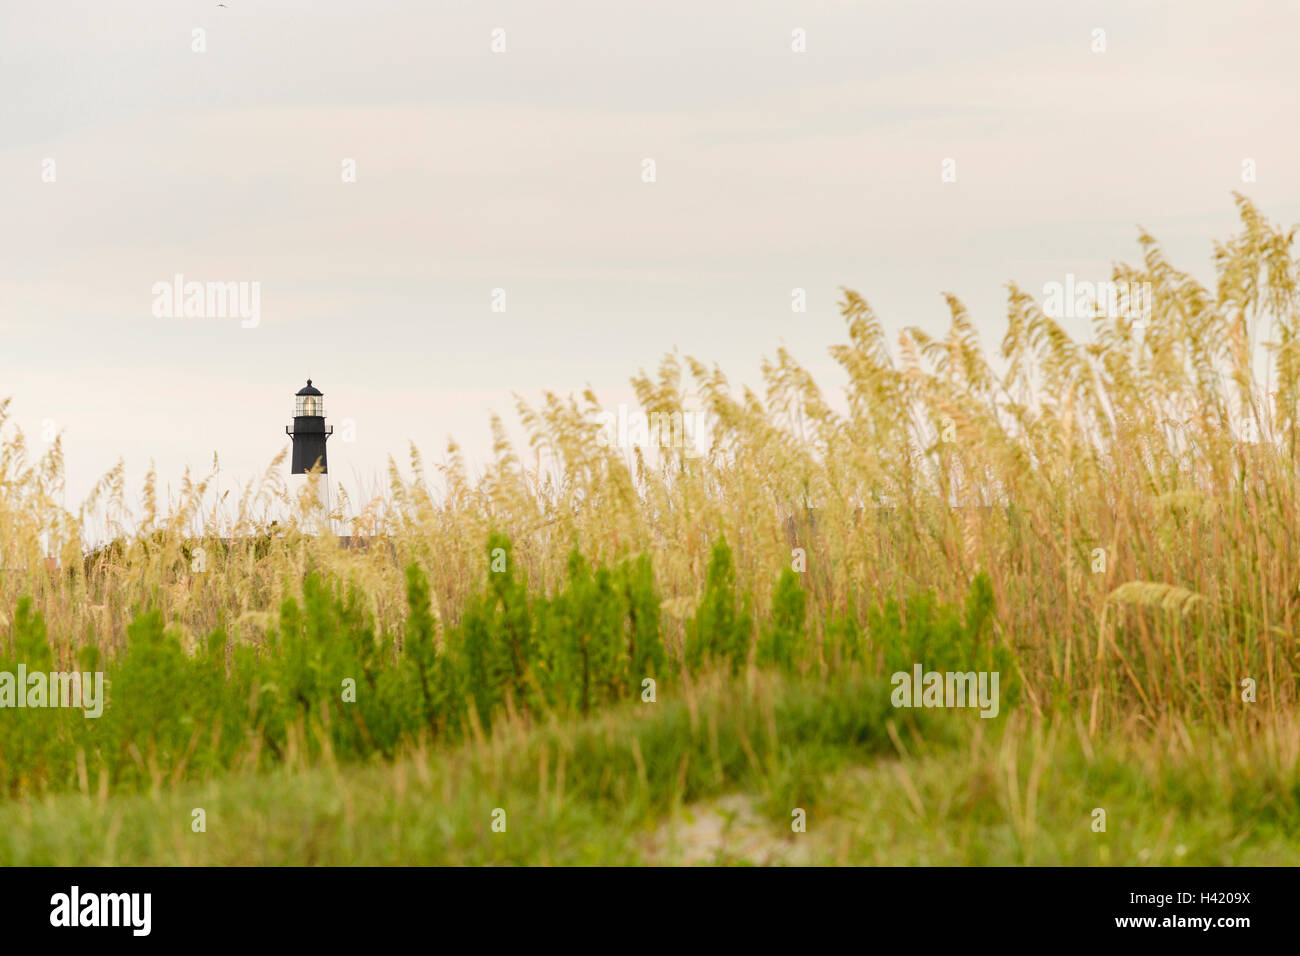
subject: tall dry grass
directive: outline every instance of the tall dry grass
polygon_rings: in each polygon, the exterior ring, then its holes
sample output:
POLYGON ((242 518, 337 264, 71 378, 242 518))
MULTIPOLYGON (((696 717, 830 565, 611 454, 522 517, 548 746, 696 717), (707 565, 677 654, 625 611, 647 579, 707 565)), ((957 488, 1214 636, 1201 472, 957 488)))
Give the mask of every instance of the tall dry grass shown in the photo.
POLYGON ((186 476, 175 499, 162 502, 152 473, 137 502, 128 502, 121 464, 103 477, 88 502, 73 513, 59 506, 63 454, 57 441, 38 459, 12 427, 0 453, 0 633, 19 595, 30 594, 67 649, 94 633, 108 647, 120 642, 133 607, 155 605, 187 636, 222 626, 239 640, 257 640, 284 596, 298 593, 308 567, 355 581, 382 625, 398 627, 405 613, 403 566, 414 560, 431 577, 435 613, 450 620, 488 574, 482 548, 491 528, 508 533, 530 586, 545 589, 559 580, 574 544, 599 563, 639 550, 651 554, 672 635, 703 586, 710 545, 721 534, 734 546, 738 587, 765 597, 797 546, 806 549, 810 626, 818 640, 827 621, 927 587, 958 601, 978 571, 988 571, 996 594, 998 637, 1012 650, 1031 710, 1080 710, 1092 728, 1175 713, 1241 720, 1240 680, 1258 681, 1258 708, 1275 714, 1295 707, 1300 563, 1296 494, 1300 343, 1294 239, 1238 196, 1241 231, 1215 249, 1213 289, 1171 265, 1152 236, 1140 234, 1141 262, 1114 267, 1116 282, 1150 284, 1154 294, 1149 323, 1099 315, 1088 341, 1077 341, 1024 290, 1010 286, 1006 332, 999 353, 989 354, 959 299, 948 296, 952 324, 941 339, 909 327, 891 349, 885 327, 862 296, 845 290, 841 305, 849 340, 831 351, 849 379, 843 402, 832 401, 784 348, 763 369, 764 393, 734 388, 718 369, 674 355, 632 381, 643 410, 668 415, 702 409, 712 420, 712 447, 698 459, 671 448, 653 456, 601 444, 597 397, 547 395, 539 407, 518 406, 531 445, 517 449, 494 420, 495 458, 476 475, 453 443, 443 464, 429 470, 413 447, 405 469, 390 461, 387 490, 359 501, 342 488, 337 530, 390 542, 361 552, 304 532, 306 504, 292 499, 280 457, 234 501, 214 495, 214 478, 186 476), (206 571, 195 571, 195 547, 205 549, 206 571), (51 572, 43 560, 48 549, 62 567, 51 572), (95 534, 112 543, 88 552, 95 534))

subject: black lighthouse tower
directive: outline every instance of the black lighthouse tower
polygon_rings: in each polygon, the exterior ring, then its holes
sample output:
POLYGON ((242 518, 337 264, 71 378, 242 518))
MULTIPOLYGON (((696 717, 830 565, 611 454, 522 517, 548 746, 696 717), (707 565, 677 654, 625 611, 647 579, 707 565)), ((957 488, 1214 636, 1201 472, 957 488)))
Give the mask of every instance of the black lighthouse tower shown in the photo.
POLYGON ((306 386, 297 392, 292 430, 286 425, 286 432, 293 440, 293 450, 291 474, 308 474, 319 460, 322 474, 328 474, 326 447, 326 441, 333 431, 332 426, 326 431, 323 393, 312 385, 309 378, 306 386))

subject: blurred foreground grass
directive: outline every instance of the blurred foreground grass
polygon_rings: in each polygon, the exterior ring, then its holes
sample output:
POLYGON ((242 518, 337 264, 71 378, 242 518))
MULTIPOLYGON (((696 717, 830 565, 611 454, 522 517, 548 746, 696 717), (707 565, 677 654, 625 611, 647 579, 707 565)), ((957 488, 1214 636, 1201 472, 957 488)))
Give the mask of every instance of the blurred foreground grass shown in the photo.
POLYGON ((1176 722, 1091 742, 1079 723, 1033 721, 1021 716, 985 721, 971 713, 892 709, 886 681, 848 677, 831 687, 750 672, 737 679, 713 677, 661 702, 629 704, 582 721, 530 726, 520 717, 456 746, 420 747, 391 762, 339 765, 329 758, 291 760, 270 773, 233 773, 135 795, 58 794, 0 804, 0 865, 293 865, 734 863, 919 865, 1190 864, 1300 864, 1300 730, 1293 723, 1207 729, 1176 722), (807 832, 791 832, 794 809, 806 811, 807 832), (1095 808, 1106 810, 1106 832, 1093 831, 1095 808), (206 814, 206 832, 191 830, 196 807, 206 814), (497 809, 504 810, 504 833, 492 830, 497 809))

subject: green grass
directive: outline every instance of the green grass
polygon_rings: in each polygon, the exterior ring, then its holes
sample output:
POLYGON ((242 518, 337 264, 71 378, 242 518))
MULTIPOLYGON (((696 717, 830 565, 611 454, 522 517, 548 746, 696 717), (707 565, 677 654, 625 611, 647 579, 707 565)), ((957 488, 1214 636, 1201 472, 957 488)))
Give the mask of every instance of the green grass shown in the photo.
POLYGON ((456 745, 422 746, 396 760, 347 765, 298 743, 273 771, 220 773, 204 780, 115 795, 92 791, 21 799, 0 805, 0 865, 278 865, 754 863, 943 864, 1228 864, 1300 862, 1300 785, 1294 727, 1256 727, 1245 748, 1231 743, 1245 734, 1176 725, 1090 743, 1083 727, 1008 719, 982 720, 969 711, 895 711, 888 702, 888 684, 876 678, 846 677, 829 683, 782 679, 750 670, 734 679, 720 674, 655 703, 629 703, 584 720, 531 722, 519 716, 456 745), (1106 809, 1107 832, 1093 832, 1091 812, 1106 809), (793 809, 807 814, 807 832, 791 832, 793 809), (190 829, 195 807, 206 812, 206 833, 190 829), (491 829, 496 808, 505 810, 505 832, 491 829))

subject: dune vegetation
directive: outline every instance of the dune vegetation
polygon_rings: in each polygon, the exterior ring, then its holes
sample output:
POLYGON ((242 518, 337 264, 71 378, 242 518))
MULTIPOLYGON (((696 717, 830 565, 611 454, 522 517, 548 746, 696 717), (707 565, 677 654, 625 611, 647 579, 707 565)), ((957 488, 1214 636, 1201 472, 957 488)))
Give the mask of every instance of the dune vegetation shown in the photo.
POLYGON ((1114 267, 1118 287, 1149 289, 1149 309, 1099 312, 1081 342, 1029 294, 1011 285, 1001 348, 987 350, 957 297, 943 338, 908 327, 895 340, 857 292, 842 293, 848 341, 831 352, 848 380, 843 397, 829 397, 784 348, 764 366, 762 391, 733 387, 717 368, 673 354, 632 380, 643 411, 670 422, 702 412, 710 426, 703 454, 671 441, 649 452, 605 441, 594 393, 518 405, 530 446, 516 448, 494 420, 495 460, 474 474, 456 445, 431 469, 414 448, 371 501, 339 489, 334 535, 314 534, 313 490, 289 491, 283 455, 235 499, 215 494, 215 475, 186 475, 168 501, 153 473, 132 499, 119 463, 75 512, 61 507, 62 447, 57 438, 40 453, 0 414, 0 671, 103 671, 108 701, 98 719, 74 709, 0 708, 0 863, 734 863, 1300 863, 1300 502, 1300 300, 1293 237, 1239 197, 1240 231, 1215 247, 1213 289, 1168 263, 1154 237, 1140 233, 1141 262, 1114 267), (999 673, 1000 713, 895 707, 889 676, 913 668, 999 673))

